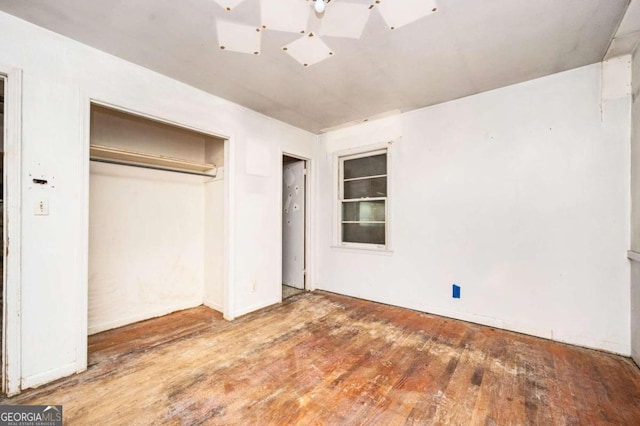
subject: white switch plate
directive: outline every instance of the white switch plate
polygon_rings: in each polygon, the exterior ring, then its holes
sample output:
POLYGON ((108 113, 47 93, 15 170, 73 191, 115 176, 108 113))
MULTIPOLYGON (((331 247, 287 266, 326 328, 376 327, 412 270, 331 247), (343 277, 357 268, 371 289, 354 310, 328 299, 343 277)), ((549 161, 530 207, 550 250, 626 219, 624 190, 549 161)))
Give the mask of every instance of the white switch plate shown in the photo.
POLYGON ((42 200, 37 200, 34 205, 34 215, 49 215, 49 205, 48 200, 46 200, 40 199, 42 200))

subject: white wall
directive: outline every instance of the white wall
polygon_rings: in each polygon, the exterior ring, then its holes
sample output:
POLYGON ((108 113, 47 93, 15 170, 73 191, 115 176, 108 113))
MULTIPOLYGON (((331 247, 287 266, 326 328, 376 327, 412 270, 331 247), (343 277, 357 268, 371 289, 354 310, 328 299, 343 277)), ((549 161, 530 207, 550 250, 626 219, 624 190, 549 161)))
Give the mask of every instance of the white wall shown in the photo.
MULTIPOLYGON (((637 46, 633 55, 632 78, 632 87, 633 99, 631 127, 631 183, 632 203, 631 224, 632 228, 631 245, 631 250, 640 255, 640 46, 637 46)), ((633 360, 640 366, 640 257, 636 257, 636 260, 631 260, 631 343, 633 360)))
POLYGON ((90 334, 202 304, 204 295, 204 201, 203 178, 167 172, 139 169, 107 164, 93 163, 91 169, 90 199, 88 325, 90 334))
POLYGON ((629 166, 628 125, 629 96, 602 103, 602 65, 598 64, 330 133, 320 138, 317 215, 318 265, 317 288, 582 345, 629 354, 629 266, 624 254, 629 241, 629 166), (344 149, 384 142, 399 138, 391 147, 391 253, 381 254, 334 248, 334 153, 344 149), (452 299, 452 283, 460 284, 462 299, 452 299))
POLYGON ((22 356, 21 363, 23 388, 34 386, 82 369, 84 348, 79 338, 83 331, 77 324, 87 324, 80 297, 87 288, 87 277, 83 271, 87 261, 85 219, 88 203, 86 196, 89 181, 82 116, 91 98, 206 131, 230 137, 228 157, 232 160, 225 164, 230 225, 225 231, 229 244, 229 255, 233 262, 226 270, 233 284, 225 293, 230 317, 277 302, 280 296, 280 167, 282 150, 302 156, 311 156, 315 136, 163 76, 25 22, 0 12, 0 60, 2 66, 23 69, 23 108, 22 269, 22 356), (258 160, 267 173, 249 175, 246 168, 251 144, 259 146, 267 155, 258 160), (33 216, 33 205, 43 196, 49 200, 50 212, 49 216, 33 216), (55 185, 34 187, 29 177, 38 175, 48 177, 55 185), (251 291, 251 280, 257 281, 256 291, 251 291))

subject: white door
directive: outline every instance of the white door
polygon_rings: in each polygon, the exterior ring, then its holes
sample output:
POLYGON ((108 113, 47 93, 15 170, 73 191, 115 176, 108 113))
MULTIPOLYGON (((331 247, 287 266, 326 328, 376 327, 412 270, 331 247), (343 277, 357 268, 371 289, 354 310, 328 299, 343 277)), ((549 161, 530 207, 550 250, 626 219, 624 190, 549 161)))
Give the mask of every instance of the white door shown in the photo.
POLYGON ((301 160, 295 162, 284 164, 283 169, 283 221, 282 225, 283 233, 283 254, 282 277, 283 284, 304 290, 305 248, 305 177, 304 170, 305 162, 301 160))

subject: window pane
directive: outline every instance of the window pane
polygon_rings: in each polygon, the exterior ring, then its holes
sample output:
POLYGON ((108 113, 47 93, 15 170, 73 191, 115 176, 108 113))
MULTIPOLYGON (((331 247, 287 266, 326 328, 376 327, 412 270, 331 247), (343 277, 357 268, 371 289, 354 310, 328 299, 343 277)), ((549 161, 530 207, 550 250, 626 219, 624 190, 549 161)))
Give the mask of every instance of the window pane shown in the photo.
POLYGON ((360 224, 342 224, 342 242, 363 243, 382 245, 385 245, 385 224, 379 224, 364 223, 360 224))
POLYGON ((344 178, 347 179, 370 176, 383 175, 387 175, 387 157, 385 153, 377 155, 349 160, 344 160, 344 178))
POLYGON ((342 213, 342 221, 385 221, 385 201, 381 201, 351 202, 343 203, 342 213))
POLYGON ((382 177, 382 178, 366 179, 344 182, 344 199, 351 199, 379 197, 386 197, 387 193, 387 181, 386 177, 382 177))

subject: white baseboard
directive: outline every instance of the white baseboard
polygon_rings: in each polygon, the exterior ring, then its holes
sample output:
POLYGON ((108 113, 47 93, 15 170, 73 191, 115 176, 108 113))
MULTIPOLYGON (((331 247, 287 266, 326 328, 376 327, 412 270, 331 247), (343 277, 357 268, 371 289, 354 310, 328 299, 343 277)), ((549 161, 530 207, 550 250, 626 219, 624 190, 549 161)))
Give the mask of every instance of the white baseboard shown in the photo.
POLYGON ((203 304, 208 307, 218 312, 223 313, 223 307, 221 303, 208 300, 205 299, 203 304))
POLYGON ((626 344, 595 339, 587 336, 579 335, 575 335, 559 332, 555 330, 528 324, 521 324, 475 314, 467 313, 462 313, 440 309, 432 309, 426 312, 483 325, 543 338, 551 340, 583 347, 605 351, 625 356, 630 356, 630 347, 626 344))
POLYGON ((137 313, 133 315, 115 320, 105 322, 98 324, 89 325, 88 330, 88 334, 91 335, 104 331, 135 323, 141 321, 166 315, 170 313, 199 306, 203 303, 201 300, 196 300, 186 303, 173 305, 171 306, 165 306, 152 310, 137 313))
POLYGON ((640 368, 640 352, 639 350, 635 350, 633 351, 632 352, 632 358, 638 367, 640 368))
POLYGON ((234 312, 235 318, 239 317, 266 307, 281 303, 281 298, 272 299, 252 305, 251 306, 239 309, 234 312))
POLYGON ((625 343, 621 343, 597 339, 588 336, 567 334, 565 333, 555 332, 551 338, 552 340, 560 342, 583 347, 607 352, 627 357, 631 357, 631 350, 629 342, 625 343))
POLYGON ((600 340, 587 336, 570 334, 547 328, 529 324, 516 323, 501 319, 465 312, 461 312, 425 305, 399 305, 389 301, 369 299, 361 295, 352 295, 339 292, 328 288, 326 291, 333 292, 376 302, 412 309, 418 311, 487 326, 529 335, 578 346, 609 352, 629 357, 631 353, 631 349, 629 343, 623 343, 600 340))

